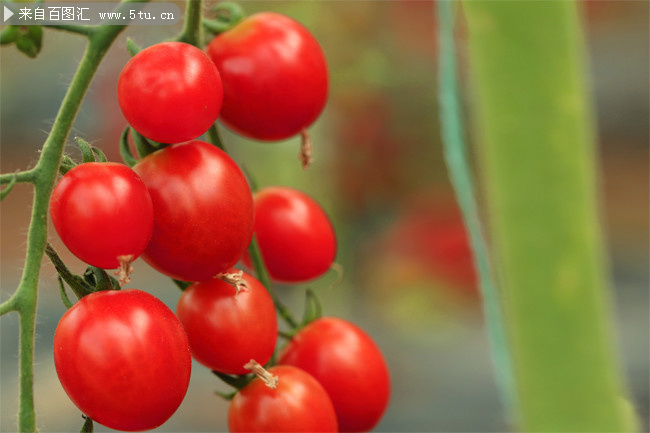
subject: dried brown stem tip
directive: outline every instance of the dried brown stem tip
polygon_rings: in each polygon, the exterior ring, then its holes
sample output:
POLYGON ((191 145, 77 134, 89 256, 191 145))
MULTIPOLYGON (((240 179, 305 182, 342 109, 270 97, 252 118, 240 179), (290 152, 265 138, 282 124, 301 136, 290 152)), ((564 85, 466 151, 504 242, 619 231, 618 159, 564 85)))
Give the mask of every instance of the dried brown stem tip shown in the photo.
POLYGON ((117 257, 120 264, 118 271, 114 274, 119 277, 119 281, 120 285, 124 285, 130 282, 130 275, 133 271, 132 263, 134 258, 133 255, 123 255, 117 257))
POLYGON ((218 278, 227 283, 235 287, 236 291, 235 297, 242 289, 248 289, 248 284, 243 278, 243 271, 239 270, 241 271, 230 273, 221 273, 217 274, 216 278, 218 278))
POLYGON ((277 387, 279 379, 278 376, 274 376, 268 371, 263 368, 264 367, 255 361, 256 360, 251 359, 248 363, 244 365, 244 369, 250 370, 258 377, 269 387, 273 389, 277 387))
POLYGON ((311 141, 310 136, 306 129, 301 131, 301 145, 298 157, 302 164, 302 168, 306 170, 313 161, 313 150, 311 141))
POLYGON ((337 287, 343 282, 344 276, 344 268, 339 264, 335 262, 331 264, 330 269, 336 272, 337 276, 337 279, 330 285, 329 289, 332 289, 337 287))

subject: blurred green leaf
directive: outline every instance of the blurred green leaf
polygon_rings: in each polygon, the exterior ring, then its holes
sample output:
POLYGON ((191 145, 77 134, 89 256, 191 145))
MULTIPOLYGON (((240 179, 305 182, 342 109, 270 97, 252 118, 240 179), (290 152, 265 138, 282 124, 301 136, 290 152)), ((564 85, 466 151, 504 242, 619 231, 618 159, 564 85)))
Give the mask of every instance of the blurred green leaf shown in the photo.
POLYGON ((577 2, 464 1, 463 5, 469 30, 469 54, 472 67, 480 169, 486 194, 494 259, 498 270, 514 363, 524 431, 624 431, 627 426, 617 401, 623 393, 615 357, 608 288, 609 274, 604 258, 602 234, 598 212, 593 115, 587 89, 586 52, 577 2))
POLYGON ((30 58, 35 58, 41 50, 42 42, 42 26, 24 26, 25 32, 22 32, 16 37, 15 42, 16 47, 30 58))

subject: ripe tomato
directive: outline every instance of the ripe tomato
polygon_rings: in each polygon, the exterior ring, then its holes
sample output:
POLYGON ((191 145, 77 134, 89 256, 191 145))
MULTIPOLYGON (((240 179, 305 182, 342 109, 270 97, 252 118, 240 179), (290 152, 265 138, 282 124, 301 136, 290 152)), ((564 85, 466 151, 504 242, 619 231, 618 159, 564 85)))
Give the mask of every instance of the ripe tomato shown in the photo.
POLYGON ((274 351, 277 337, 277 320, 273 301, 263 285, 250 275, 244 273, 243 278, 248 287, 236 293, 236 289, 230 284, 219 279, 213 279, 192 284, 182 293, 177 306, 177 314, 187 333, 194 358, 202 364, 213 370, 228 374, 246 374, 250 372, 243 367, 252 358, 264 364, 270 359, 274 351))
POLYGON ((65 313, 58 324, 54 338, 54 362, 60 382, 73 403, 86 415, 99 423, 111 428, 126 431, 137 431, 153 429, 164 423, 176 410, 185 396, 189 383, 191 368, 191 356, 188 341, 181 324, 168 307, 152 295, 139 290, 128 289, 116 291, 111 290, 92 293, 82 298, 65 313))
POLYGON ((189 281, 203 281, 229 269, 239 260, 251 240, 253 227, 253 206, 250 188, 240 169, 228 155, 213 145, 200 141, 192 141, 166 147, 147 156, 132 168, 140 175, 150 192, 154 210, 154 226, 151 240, 142 256, 145 261, 162 273, 173 278, 189 281))
POLYGON ((273 389, 268 386, 260 379, 256 378, 234 396, 228 413, 228 424, 230 432, 338 432, 336 415, 330 399, 321 385, 310 375, 295 367, 279 365, 269 369, 268 372, 278 377, 277 387, 273 389))
POLYGON ((125 165, 114 163, 97 163, 91 162, 78 165, 65 174, 53 190, 50 203, 50 211, 54 227, 64 243, 77 257, 90 265, 106 269, 114 269, 120 265, 119 257, 132 256, 132 261, 144 251, 151 236, 153 225, 153 210, 152 201, 145 185, 136 173, 125 165))
POLYGON ((323 52, 315 38, 301 25, 287 16, 270 12, 264 12, 249 16, 230 30, 215 37, 207 47, 207 53, 216 65, 223 81, 224 97, 221 121, 232 130, 247 137, 262 140, 280 140, 294 136, 313 123, 323 109, 327 99, 328 87, 327 67, 323 52))
POLYGON ((303 192, 287 187, 268 187, 259 190, 254 195, 255 217, 255 234, 264 262, 271 277, 276 281, 291 282, 302 282, 321 276, 329 269, 336 255, 336 235, 328 217, 319 204, 303 192))
POLYGON ((293 365, 309 373, 321 383, 328 393, 336 410, 340 431, 345 432, 369 431, 378 423, 388 404, 390 391, 390 381, 388 369, 380 350, 366 333, 351 323, 338 318, 326 317, 314 321, 298 332, 283 350, 279 358, 279 364, 293 365))
POLYGON ((126 65, 120 75, 118 82, 118 100, 124 116, 132 127, 147 138, 164 143, 176 143, 194 139, 203 134, 216 120, 220 112, 223 96, 222 83, 217 69, 204 52, 189 44, 177 42, 164 42, 149 47, 136 54, 126 65))

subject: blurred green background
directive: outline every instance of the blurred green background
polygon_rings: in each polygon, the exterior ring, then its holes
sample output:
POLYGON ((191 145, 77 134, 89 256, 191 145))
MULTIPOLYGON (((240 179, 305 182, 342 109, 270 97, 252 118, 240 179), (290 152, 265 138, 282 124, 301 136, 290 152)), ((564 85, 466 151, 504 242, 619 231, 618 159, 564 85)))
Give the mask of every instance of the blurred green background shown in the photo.
MULTIPOLYGON (((224 141, 233 158, 255 176, 259 185, 290 185, 311 193, 330 213, 339 238, 338 262, 344 269, 343 283, 337 285, 334 271, 306 286, 279 288, 281 295, 297 314, 301 311, 305 287, 313 287, 322 299, 326 314, 347 318, 363 327, 378 342, 390 366, 393 385, 392 400, 377 431, 503 431, 509 428, 498 399, 470 253, 442 158, 436 98, 437 28, 433 1, 246 1, 241 3, 248 13, 272 9, 295 18, 312 31, 324 49, 330 69, 330 98, 323 114, 311 129, 316 163, 304 172, 296 159, 299 138, 277 143, 260 143, 240 138, 222 128, 224 141)), ((617 347, 634 405, 648 429, 649 362, 648 231, 649 56, 648 3, 633 1, 590 1, 583 4, 598 125, 602 218, 613 275, 617 347)), ((32 166, 83 51, 84 39, 78 36, 46 29, 43 50, 36 60, 27 59, 12 48, 0 48, 0 166, 3 173, 32 166)), ((118 107, 115 88, 118 74, 129 58, 124 45, 128 35, 143 47, 173 36, 181 25, 168 27, 142 26, 126 29, 104 60, 80 112, 67 147, 69 155, 78 156, 71 138, 78 135, 104 150, 110 160, 119 161, 118 140, 125 123, 118 107)), ((72 431, 81 428, 81 415, 65 395, 54 372, 51 346, 56 325, 65 308, 58 298, 55 272, 48 262, 43 268, 37 328, 35 382, 38 425, 42 431, 72 431)), ((226 431, 227 404, 212 392, 228 388, 201 366, 195 363, 188 395, 176 414, 159 431, 226 431)), ((1 206, 0 287, 3 300, 17 287, 24 255, 31 196, 30 188, 19 184, 1 206)), ((17 390, 17 316, 9 315, 1 318, 0 375, 0 431, 16 430, 17 390)), ((180 292, 172 283, 139 260, 130 287, 148 290, 174 308, 180 292)), ((52 229, 50 239, 72 269, 81 274, 85 266, 69 254, 52 229)), ((458 32, 462 78, 466 80, 468 66, 463 46, 463 24, 458 32)))

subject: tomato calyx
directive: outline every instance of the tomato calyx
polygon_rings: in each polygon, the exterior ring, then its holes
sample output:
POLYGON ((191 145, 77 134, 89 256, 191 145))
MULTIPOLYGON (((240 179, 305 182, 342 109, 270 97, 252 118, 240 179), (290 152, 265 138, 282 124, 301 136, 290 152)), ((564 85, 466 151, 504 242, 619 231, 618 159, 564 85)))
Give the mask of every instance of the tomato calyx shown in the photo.
POLYGON ((236 272, 223 272, 216 275, 215 277, 233 286, 236 290, 235 297, 238 295, 241 290, 245 290, 249 288, 248 283, 244 280, 243 275, 243 271, 240 270, 236 272))
POLYGON ((59 287, 61 298, 66 307, 70 308, 73 304, 68 297, 65 290, 64 282, 68 285, 78 299, 98 291, 107 290, 121 290, 120 282, 110 275, 105 270, 93 266, 89 266, 84 273, 83 277, 75 274, 70 271, 51 244, 48 243, 45 249, 45 253, 48 257, 58 273, 59 287))
POLYGON ((244 368, 250 370, 271 389, 275 389, 277 387, 279 380, 278 376, 273 375, 268 371, 261 365, 254 360, 252 358, 248 363, 244 365, 244 368))
MULTIPOLYGON (((95 162, 100 162, 104 163, 107 162, 107 157, 99 148, 91 146, 88 142, 79 137, 75 137, 75 141, 78 145, 82 155, 82 163, 95 162)), ((59 171, 61 175, 64 175, 73 168, 78 165, 73 159, 66 155, 63 155, 62 161, 59 167, 59 171)))
MULTIPOLYGON (((270 388, 275 389, 279 383, 279 378, 271 373, 255 360, 252 359, 244 365, 244 368, 251 371, 251 374, 241 375, 234 375, 221 373, 215 370, 211 371, 224 382, 235 389, 233 392, 225 392, 215 391, 215 393, 227 401, 231 401, 237 393, 248 385, 257 377, 261 380, 270 388)), ((272 361, 266 366, 269 367, 272 365, 272 361)))
POLYGON ((126 284, 130 282, 130 275, 134 269, 132 263, 134 259, 134 255, 122 255, 117 257, 119 262, 119 266, 118 271, 113 275, 119 276, 119 284, 122 285, 126 284))

